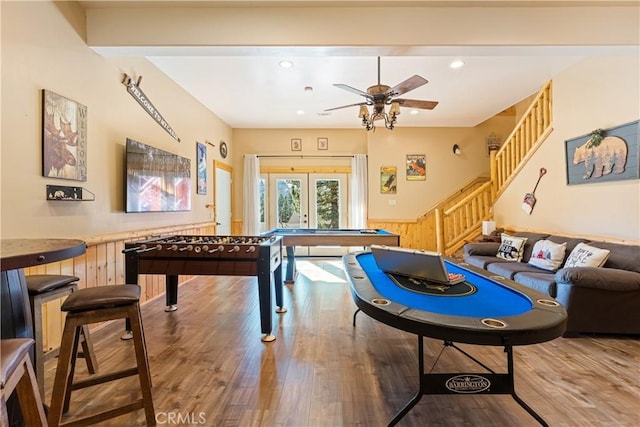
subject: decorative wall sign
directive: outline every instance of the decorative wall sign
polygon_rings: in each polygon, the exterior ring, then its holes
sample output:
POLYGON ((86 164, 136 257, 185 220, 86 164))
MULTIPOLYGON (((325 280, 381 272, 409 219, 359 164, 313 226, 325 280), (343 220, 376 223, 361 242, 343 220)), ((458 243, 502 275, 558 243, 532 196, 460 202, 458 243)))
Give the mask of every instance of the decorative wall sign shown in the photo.
POLYGON ((588 134, 565 141, 567 176, 567 184, 571 185, 578 184, 594 183, 633 179, 638 179, 640 175, 639 150, 639 134, 640 120, 607 129, 597 129, 588 134))
POLYGON ((180 139, 172 128, 154 106, 144 93, 139 86, 141 81, 141 75, 136 82, 131 77, 124 73, 124 75, 122 83, 127 87, 127 91, 143 108, 161 127, 175 139, 180 143, 180 139))
POLYGON ((74 101, 50 91, 43 89, 43 176, 47 177, 83 181, 87 181, 87 107, 74 101))
POLYGON ((197 194, 201 194, 203 195, 207 193, 207 163, 206 154, 207 152, 206 145, 198 142, 196 143, 197 153, 197 194))
POLYGON ((406 180, 411 181, 421 181, 426 180, 426 156, 423 154, 415 154, 411 155, 406 155, 406 180))
POLYGON ((82 187, 72 186, 68 186, 46 185, 46 200, 67 201, 95 201, 95 194, 82 187))
POLYGON ((383 194, 396 194, 397 190, 397 167, 380 167, 380 192, 383 194))

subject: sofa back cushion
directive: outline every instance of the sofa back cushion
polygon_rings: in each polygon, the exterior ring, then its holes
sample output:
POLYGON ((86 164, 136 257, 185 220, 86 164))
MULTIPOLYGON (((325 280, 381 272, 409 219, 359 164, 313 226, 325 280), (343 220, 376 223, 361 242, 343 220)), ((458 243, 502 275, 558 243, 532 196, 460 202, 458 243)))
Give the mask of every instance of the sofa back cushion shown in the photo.
POLYGON ((640 273, 640 247, 636 245, 628 245, 604 242, 598 242, 590 241, 589 245, 600 248, 609 250, 610 252, 609 256, 603 267, 608 268, 613 268, 637 272, 640 273))

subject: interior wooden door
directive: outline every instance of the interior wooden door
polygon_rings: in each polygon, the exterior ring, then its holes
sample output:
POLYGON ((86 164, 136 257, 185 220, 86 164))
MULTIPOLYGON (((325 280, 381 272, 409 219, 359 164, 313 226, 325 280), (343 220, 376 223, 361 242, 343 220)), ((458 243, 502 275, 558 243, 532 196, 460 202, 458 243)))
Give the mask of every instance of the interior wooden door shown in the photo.
POLYGON ((214 220, 216 224, 216 235, 231 235, 232 203, 231 197, 232 193, 232 166, 216 161, 214 161, 215 180, 214 191, 214 220))

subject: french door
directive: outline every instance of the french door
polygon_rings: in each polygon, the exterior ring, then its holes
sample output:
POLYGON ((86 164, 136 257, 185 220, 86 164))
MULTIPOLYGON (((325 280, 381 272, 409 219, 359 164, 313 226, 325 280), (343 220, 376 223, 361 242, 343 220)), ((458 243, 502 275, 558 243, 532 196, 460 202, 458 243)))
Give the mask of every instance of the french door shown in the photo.
MULTIPOLYGON (((347 228, 348 222, 348 185, 347 174, 292 173, 292 174, 268 174, 267 194, 264 199, 268 205, 268 228, 309 228, 320 229, 347 228)), ((334 247, 296 248, 296 255, 339 255, 346 252, 344 248, 334 247)))

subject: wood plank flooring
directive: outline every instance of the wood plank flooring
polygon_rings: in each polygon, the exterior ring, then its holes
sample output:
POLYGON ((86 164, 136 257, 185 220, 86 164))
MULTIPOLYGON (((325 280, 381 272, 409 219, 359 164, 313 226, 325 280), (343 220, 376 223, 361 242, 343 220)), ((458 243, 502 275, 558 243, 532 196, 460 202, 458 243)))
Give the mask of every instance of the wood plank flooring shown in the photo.
MULTIPOLYGON (((153 383, 154 402, 159 426, 298 426, 302 427, 385 426, 418 389, 417 337, 384 325, 360 312, 355 329, 351 323, 355 307, 338 258, 302 260, 296 283, 285 287, 285 315, 274 314, 276 342, 261 343, 256 277, 197 277, 179 288, 179 310, 165 314, 163 297, 147 303, 142 311, 153 383)), ((552 426, 640 426, 640 340, 636 338, 603 336, 560 339, 541 344, 515 348, 516 392, 552 426)), ((539 425, 509 396, 449 396, 424 396, 398 426, 534 426, 539 425)), ((139 396, 136 377, 72 393, 71 415, 83 415, 139 396)), ((124 322, 111 323, 92 334, 101 374, 134 363, 132 342, 119 340, 124 322)), ((507 369, 502 347, 464 345, 460 346, 498 372, 507 369)), ((462 371, 482 372, 478 367, 450 347, 441 356, 433 372, 462 371)), ((104 422, 100 426, 144 426, 143 410, 104 422)), ((442 342, 425 338, 425 366, 430 367, 442 349, 442 342)), ((46 402, 50 401, 56 359, 46 363, 46 402)), ((87 376, 84 362, 79 359, 77 376, 87 376)))

